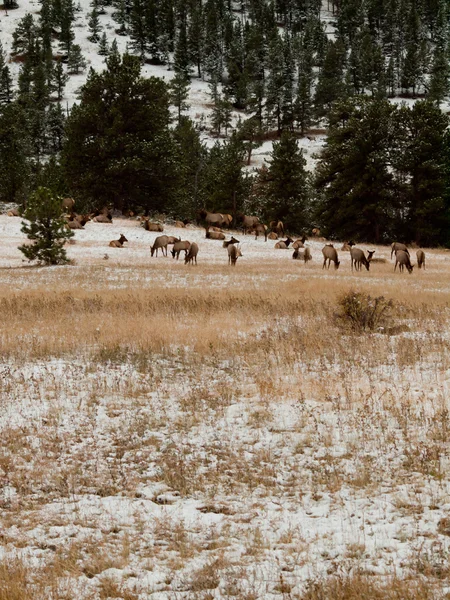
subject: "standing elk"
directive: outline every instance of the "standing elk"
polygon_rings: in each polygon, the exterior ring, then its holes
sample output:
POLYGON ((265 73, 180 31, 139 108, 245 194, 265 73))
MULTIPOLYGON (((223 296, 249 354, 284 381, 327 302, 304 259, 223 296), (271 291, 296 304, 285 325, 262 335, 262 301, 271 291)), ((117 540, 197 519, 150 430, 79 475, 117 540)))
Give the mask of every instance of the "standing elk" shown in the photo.
POLYGON ((177 240, 174 244, 171 253, 173 258, 179 259, 179 254, 180 256, 181 251, 185 250, 185 258, 191 246, 191 242, 190 242, 186 240, 185 241, 177 240))
POLYGON ((268 237, 267 230, 268 230, 267 226, 261 223, 259 223, 253 228, 253 233, 255 233, 255 240, 257 240, 260 234, 264 235, 265 240, 266 242, 268 237))
POLYGON ((280 237, 284 236, 285 231, 283 222, 281 220, 275 221, 275 220, 270 222, 269 227, 270 228, 272 233, 276 233, 278 237, 280 237))
POLYGON ((328 259, 328 264, 327 268, 329 269, 331 262, 334 262, 334 266, 336 270, 339 268, 340 262, 338 259, 338 255, 336 249, 330 244, 326 244, 322 250, 322 253, 324 257, 323 268, 325 268, 328 259))
POLYGON ((199 248, 198 247, 197 243, 193 242, 190 247, 189 250, 185 256, 185 264, 194 264, 194 260, 195 261, 195 265, 197 265, 197 256, 199 248))
POLYGON ((403 250, 397 250, 395 256, 396 260, 394 268, 395 273, 398 263, 399 267, 399 271, 403 273, 404 267, 406 267, 410 275, 413 270, 414 265, 411 265, 409 253, 403 250))
POLYGON ((69 213, 73 212, 74 204, 75 206, 75 200, 72 198, 64 198, 61 203, 61 207, 63 211, 64 212, 69 213))
POLYGON ((230 240, 226 241, 224 241, 222 246, 225 248, 229 248, 227 247, 233 244, 237 244, 240 243, 233 235, 230 240))
POLYGON ((370 261, 366 257, 363 250, 355 247, 351 247, 350 251, 351 259, 351 266, 352 272, 354 266, 356 271, 361 271, 363 265, 365 266, 367 271, 369 271, 370 265, 370 261))
POLYGON ((228 245, 228 264, 234 266, 235 266, 238 258, 243 256, 240 248, 234 245, 230 245, 229 247, 228 245))
POLYGON ((163 236, 158 236, 154 241, 154 245, 150 247, 151 252, 151 256, 153 257, 156 251, 156 258, 158 255, 158 250, 161 249, 164 257, 164 254, 167 258, 167 246, 169 242, 169 239, 167 235, 161 235, 163 236))
POLYGON ((422 265, 425 271, 425 254, 423 250, 419 249, 416 253, 417 261, 417 265, 420 270, 422 267, 422 265))
POLYGON ((211 226, 222 227, 229 227, 232 222, 232 216, 228 214, 214 213, 201 209, 198 213, 198 223, 202 220, 205 222, 207 231, 211 226))
POLYGON ((406 252, 409 256, 409 251, 406 245, 402 243, 397 242, 393 242, 391 245, 391 261, 393 256, 398 250, 406 252))
POLYGON ((255 216, 247 216, 243 214, 239 214, 238 216, 238 220, 242 223, 242 227, 244 235, 248 234, 246 233, 251 233, 260 222, 259 217, 255 216))
POLYGON ((124 242, 128 242, 127 238, 122 234, 120 234, 120 236, 119 240, 113 240, 109 242, 109 246, 112 247, 123 248, 123 246, 124 242))

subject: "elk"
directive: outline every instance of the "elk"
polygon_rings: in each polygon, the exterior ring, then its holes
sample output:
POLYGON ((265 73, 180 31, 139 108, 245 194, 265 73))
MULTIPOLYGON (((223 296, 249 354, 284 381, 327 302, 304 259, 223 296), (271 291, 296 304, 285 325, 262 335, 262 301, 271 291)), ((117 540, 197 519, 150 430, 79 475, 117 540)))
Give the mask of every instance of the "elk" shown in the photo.
POLYGON ((185 241, 177 240, 174 244, 171 253, 173 258, 179 259, 180 252, 184 250, 185 252, 185 258, 191 246, 191 242, 190 242, 186 240, 185 241))
POLYGON ((370 261, 366 257, 363 250, 355 247, 351 247, 350 251, 351 259, 351 268, 353 272, 353 265, 356 271, 361 271, 363 264, 366 268, 369 272, 370 265, 370 261))
POLYGON ((321 230, 318 228, 313 228, 312 231, 313 236, 318 237, 320 237, 321 233, 321 230))
POLYGON ((293 250, 294 249, 304 248, 304 244, 307 238, 305 237, 307 236, 302 236, 302 238, 295 240, 292 246, 293 250))
POLYGON ((235 266, 238 258, 243 256, 240 248, 239 247, 234 245, 230 245, 229 247, 228 245, 228 264, 234 266, 235 266))
POLYGON ((230 240, 226 241, 223 242, 223 247, 225 248, 229 248, 227 247, 233 244, 239 243, 239 241, 232 236, 230 240))
POLYGON ((413 270, 414 265, 411 265, 409 253, 403 250, 397 250, 395 255, 396 259, 394 268, 394 272, 396 271, 397 263, 399 266, 399 271, 403 273, 404 267, 406 267, 410 275, 413 270))
POLYGON ((161 249, 164 257, 164 254, 167 258, 167 246, 169 242, 169 239, 167 235, 161 235, 163 236, 158 236, 154 241, 154 245, 150 247, 151 252, 151 256, 153 257, 156 250, 156 258, 158 255, 158 250, 161 249))
POLYGON ((143 218, 142 226, 143 226, 146 231, 161 232, 165 231, 164 230, 163 224, 155 222, 151 222, 148 218, 143 218))
POLYGON ((406 245, 402 243, 397 242, 393 242, 391 246, 391 259, 392 261, 393 254, 400 250, 406 252, 409 256, 409 251, 406 245))
POLYGON ((207 231, 205 236, 207 239, 220 240, 225 240, 225 236, 226 237, 224 233, 211 231, 207 231))
POLYGON ((64 198, 61 203, 61 207, 64 212, 72 212, 75 204, 75 200, 72 198, 64 198))
POLYGON ((241 214, 237 216, 240 221, 241 221, 244 235, 248 234, 246 233, 251 233, 260 222, 259 218, 256 216, 248 216, 241 214))
POLYGON ((312 260, 312 257, 311 252, 309 247, 307 247, 302 250, 296 248, 293 253, 292 258, 295 260, 302 260, 306 263, 311 260, 312 260))
POLYGON ((417 265, 420 270, 422 267, 422 265, 425 271, 425 254, 423 250, 419 249, 416 253, 417 261, 417 265))
POLYGON ((102 223, 112 224, 112 216, 109 214, 100 214, 95 216, 91 219, 95 222, 102 223))
POLYGON ((289 246, 294 240, 288 236, 284 241, 277 242, 274 247, 276 249, 287 249, 289 246))
POLYGON ((322 250, 322 253, 324 257, 323 268, 325 268, 328 259, 328 270, 332 261, 334 261, 334 266, 336 270, 339 268, 340 262, 338 259, 338 255, 336 250, 333 245, 327 243, 322 250))
POLYGON ((198 222, 204 219, 207 229, 212 226, 221 227, 230 227, 232 220, 232 216, 230 215, 218 213, 213 213, 209 212, 202 208, 198 213, 198 222))
POLYGON ((7 216, 12 217, 20 217, 19 210, 15 208, 11 208, 7 213, 7 216))
POLYGON ((109 242, 109 246, 112 247, 123 248, 123 246, 124 242, 128 242, 127 238, 122 234, 120 234, 120 238, 117 240, 113 240, 109 242))
POLYGON ((197 256, 199 248, 198 247, 197 243, 193 242, 190 246, 189 251, 186 253, 185 258, 185 264, 194 264, 194 260, 195 261, 195 265, 197 265, 197 256))
POLYGON ((268 230, 267 226, 261 223, 259 223, 253 228, 253 233, 255 233, 255 240, 257 240, 260 234, 264 235, 265 241, 267 241, 268 233, 267 235, 267 230, 268 230))
POLYGON ((270 222, 269 226, 272 232, 277 234, 278 238, 279 237, 283 236, 285 231, 283 222, 281 220, 275 221, 275 220, 270 222))
POLYGON ((274 232, 270 232, 267 236, 268 239, 275 240, 279 238, 278 234, 274 232))
POLYGON ((342 246, 341 249, 341 251, 351 251, 351 248, 356 245, 355 244, 354 242, 350 240, 351 241, 345 241, 342 246))

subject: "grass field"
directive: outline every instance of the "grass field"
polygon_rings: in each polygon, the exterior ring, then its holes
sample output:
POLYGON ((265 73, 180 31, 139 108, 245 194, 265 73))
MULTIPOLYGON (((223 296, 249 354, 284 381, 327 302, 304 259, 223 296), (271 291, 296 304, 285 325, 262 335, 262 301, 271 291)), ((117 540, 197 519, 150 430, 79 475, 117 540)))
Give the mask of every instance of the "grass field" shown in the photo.
POLYGON ((388 259, 352 275, 348 253, 340 253, 341 269, 322 270, 321 241, 309 241, 314 259, 307 265, 291 259, 292 251, 274 251, 273 243, 241 237, 243 257, 231 268, 221 242, 206 240, 201 229, 167 231, 200 244, 197 268, 166 257, 150 258, 149 246, 157 235, 146 232, 134 221, 118 221, 112 226, 89 223, 67 249, 74 265, 38 269, 23 262, 17 247, 22 241, 19 219, 0 217, 1 396, 0 497, 0 600, 189 599, 285 600, 428 599, 449 598, 450 475, 449 346, 450 254, 444 250, 427 250, 427 270, 394 274, 388 248, 377 247, 375 257, 388 259), (130 247, 116 250, 107 245, 124 231, 130 247))

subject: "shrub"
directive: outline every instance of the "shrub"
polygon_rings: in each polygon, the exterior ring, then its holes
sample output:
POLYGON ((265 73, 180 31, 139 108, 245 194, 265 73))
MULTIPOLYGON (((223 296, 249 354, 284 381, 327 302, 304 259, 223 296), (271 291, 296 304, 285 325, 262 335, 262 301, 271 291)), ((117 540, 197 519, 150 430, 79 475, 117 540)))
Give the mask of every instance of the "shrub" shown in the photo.
POLYGON ((339 304, 341 311, 338 315, 339 321, 357 332, 370 331, 376 331, 386 326, 391 316, 390 312, 393 306, 392 300, 386 300, 383 295, 374 298, 367 294, 353 291, 349 291, 339 299, 339 304))

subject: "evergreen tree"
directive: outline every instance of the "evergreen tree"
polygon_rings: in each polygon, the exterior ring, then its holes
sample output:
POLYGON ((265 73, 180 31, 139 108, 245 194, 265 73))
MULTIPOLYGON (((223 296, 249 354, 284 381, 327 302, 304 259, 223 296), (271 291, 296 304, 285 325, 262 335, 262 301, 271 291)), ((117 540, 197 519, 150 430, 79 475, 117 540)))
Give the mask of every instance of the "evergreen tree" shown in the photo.
POLYGON ((107 39, 106 32, 103 32, 103 33, 100 39, 98 53, 101 56, 107 56, 109 53, 109 45, 107 39))
POLYGON ((72 28, 74 20, 75 12, 73 0, 61 0, 61 6, 59 18, 60 36, 60 46, 68 55, 72 48, 72 44, 75 36, 72 28))
POLYGON ((8 104, 12 102, 13 98, 12 83, 12 79, 9 68, 5 60, 5 56, 1 42, 0 43, 0 105, 4 104, 8 104))
POLYGON ((56 92, 56 98, 58 102, 61 102, 63 95, 64 89, 69 77, 65 71, 62 61, 57 61, 54 68, 52 69, 50 86, 51 92, 56 92))
POLYGON ((100 24, 99 14, 97 2, 95 1, 93 5, 93 9, 90 14, 89 18, 88 23, 90 34, 88 38, 91 42, 95 43, 99 42, 100 38, 101 25, 100 24))
POLYGON ((279 142, 274 142, 268 172, 268 180, 266 204, 266 210, 274 220, 282 220, 289 229, 300 232, 308 223, 308 178, 305 168, 306 162, 295 138, 289 131, 283 131, 279 142))
POLYGON ((315 185, 319 195, 319 201, 316 217, 324 231, 326 236, 369 241, 380 243, 384 236, 392 235, 395 216, 395 190, 393 174, 390 169, 390 150, 393 145, 392 114, 396 107, 385 100, 376 100, 360 97, 338 103, 330 113, 329 135, 316 170, 315 185))
POLYGON ((175 76, 169 84, 170 94, 170 103, 177 108, 178 123, 180 124, 181 117, 183 111, 187 110, 190 106, 186 103, 189 92, 189 80, 181 70, 175 76))
POLYGON ((237 128, 237 137, 242 143, 247 155, 246 164, 250 165, 253 150, 261 146, 262 142, 262 135, 260 123, 256 117, 252 117, 239 124, 237 128))
POLYGON ((51 104, 46 115, 46 150, 52 154, 61 152, 63 145, 65 125, 66 118, 60 103, 55 104, 51 104))
POLYGON ((48 265, 63 264, 69 262, 64 247, 67 240, 73 237, 74 233, 66 227, 66 223, 62 215, 61 204, 61 198, 54 196, 48 188, 40 187, 29 198, 23 215, 24 219, 21 230, 34 244, 19 245, 19 249, 29 261, 37 261, 41 264, 48 265))
POLYGON ((193 0, 191 10, 191 17, 188 26, 188 37, 187 42, 191 65, 196 65, 198 77, 201 78, 202 76, 203 51, 204 47, 204 34, 203 15, 202 0, 193 0))
POLYGON ((449 205, 445 206, 445 173, 444 136, 450 120, 439 108, 428 101, 418 101, 411 107, 401 106, 397 112, 395 124, 396 128, 396 145, 393 166, 397 174, 401 196, 403 220, 403 232, 405 239, 410 239, 420 245, 438 244, 446 236, 449 224, 449 205))
POLYGON ((67 69, 69 74, 77 74, 85 69, 87 64, 83 56, 81 51, 81 47, 77 44, 72 44, 69 52, 67 64, 67 69))
POLYGON ((0 201, 5 202, 23 203, 26 196, 28 182, 30 171, 28 129, 24 111, 17 102, 0 106, 0 201))
POLYGON ((147 210, 163 210, 171 195, 173 164, 173 145, 168 126, 170 119, 167 85, 159 78, 141 78, 139 58, 125 54, 122 58, 112 53, 106 60, 106 70, 99 74, 91 69, 85 85, 81 88, 80 103, 74 106, 67 121, 66 140, 63 150, 63 164, 67 180, 71 181, 74 191, 100 205, 112 203, 119 209, 141 207, 147 210))
POLYGON ((345 47, 340 39, 335 42, 330 42, 328 46, 328 50, 326 54, 323 67, 319 75, 314 100, 316 116, 320 117, 325 116, 330 110, 333 103, 344 95, 344 83, 343 78, 344 74, 345 54, 345 47))
POLYGON ((187 78, 190 74, 190 60, 188 52, 187 30, 186 15, 184 10, 179 20, 178 33, 175 46, 174 61, 174 68, 177 73, 182 73, 187 78))
POLYGON ((36 39, 36 25, 31 14, 27 13, 18 23, 13 33, 12 53, 15 55, 25 55, 29 53, 31 48, 33 47, 36 39))

